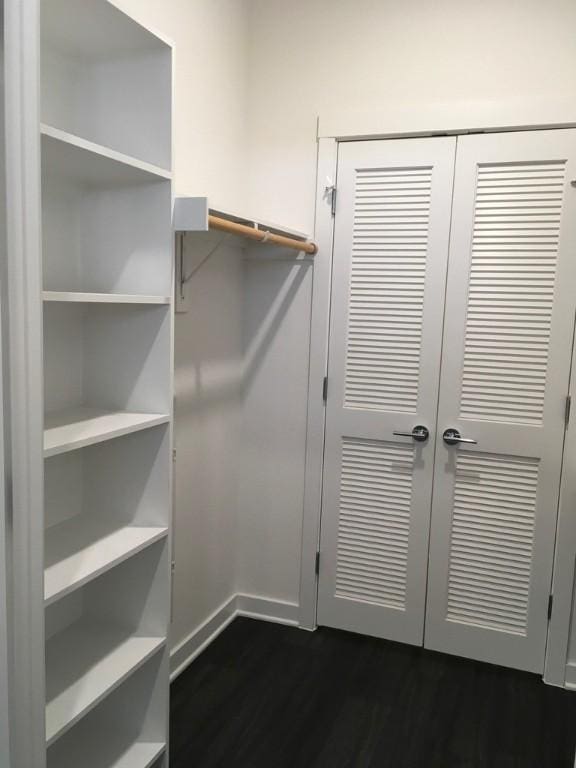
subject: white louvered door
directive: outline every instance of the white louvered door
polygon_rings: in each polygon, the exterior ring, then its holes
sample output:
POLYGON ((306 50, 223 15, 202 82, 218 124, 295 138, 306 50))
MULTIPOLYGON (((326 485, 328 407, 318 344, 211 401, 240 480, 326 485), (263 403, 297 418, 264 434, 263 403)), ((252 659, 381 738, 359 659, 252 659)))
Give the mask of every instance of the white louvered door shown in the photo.
POLYGON ((340 146, 338 164, 338 213, 336 219, 329 358, 329 379, 318 607, 318 623, 415 644, 422 644, 425 607, 427 559, 442 326, 455 148, 455 138, 347 143, 340 146), (392 434, 396 431, 409 432, 419 424, 428 427, 431 436, 427 443, 392 434))
POLYGON ((543 671, 561 463, 576 291, 576 189, 569 183, 576 178, 576 130, 561 130, 467 136, 458 139, 438 422, 425 643, 429 648, 536 672, 543 671), (454 428, 478 444, 446 445, 441 436, 445 428, 454 428))

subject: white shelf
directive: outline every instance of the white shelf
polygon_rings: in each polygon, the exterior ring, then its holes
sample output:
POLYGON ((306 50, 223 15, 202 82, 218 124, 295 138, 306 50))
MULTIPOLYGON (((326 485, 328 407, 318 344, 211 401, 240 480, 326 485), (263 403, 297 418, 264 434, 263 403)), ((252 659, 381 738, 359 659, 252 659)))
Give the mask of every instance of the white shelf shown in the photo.
POLYGON ((211 206, 207 197, 177 196, 174 202, 174 229, 178 232, 200 232, 209 230, 209 214, 253 228, 257 230, 266 231, 306 242, 311 239, 311 234, 262 219, 246 216, 239 213, 211 206))
POLYGON ((46 739, 48 747, 84 716, 165 645, 165 639, 154 637, 136 637, 126 634, 125 630, 112 627, 104 627, 96 622, 83 621, 65 630, 48 641, 46 652, 46 739))
POLYGON ((139 413, 122 411, 107 411, 83 407, 47 414, 45 418, 44 443, 44 456, 48 457, 108 440, 168 422, 170 417, 166 414, 139 413))
MULTIPOLYGON (((125 736, 107 731, 105 733, 89 734, 82 733, 81 738, 76 739, 72 736, 64 757, 58 756, 58 764, 53 768, 118 768, 150 768, 166 749, 166 743, 137 741, 127 744, 125 736)), ((52 765, 50 759, 48 765, 52 765)))
POLYGON ((110 186, 142 183, 161 180, 169 180, 173 177, 169 171, 98 144, 85 140, 78 136, 45 124, 41 124, 42 148, 42 155, 44 167, 60 175, 71 178, 83 183, 110 186))
POLYGON ((209 210, 209 214, 252 227, 256 229, 273 232, 291 238, 307 241, 312 238, 309 234, 297 229, 278 224, 277 222, 271 222, 267 219, 248 217, 240 213, 210 206, 209 210))
MULTIPOLYGON (((94 764, 94 768, 99 768, 103 765, 107 768, 150 768, 155 762, 166 750, 166 745, 163 743, 152 743, 136 742, 118 756, 113 762, 109 762, 94 764)), ((82 764, 85 768, 91 768, 91 766, 84 761, 82 764)), ((74 764, 70 764, 70 768, 75 768, 74 764)))
POLYGON ((170 304, 171 299, 167 296, 141 295, 135 294, 99 293, 73 292, 50 291, 43 291, 43 302, 72 303, 135 304, 148 304, 157 305, 170 304))
POLYGON ((167 527, 124 526, 114 529, 112 520, 88 519, 84 516, 77 516, 47 530, 45 541, 45 562, 44 593, 46 606, 83 585, 154 543, 167 535, 167 527))

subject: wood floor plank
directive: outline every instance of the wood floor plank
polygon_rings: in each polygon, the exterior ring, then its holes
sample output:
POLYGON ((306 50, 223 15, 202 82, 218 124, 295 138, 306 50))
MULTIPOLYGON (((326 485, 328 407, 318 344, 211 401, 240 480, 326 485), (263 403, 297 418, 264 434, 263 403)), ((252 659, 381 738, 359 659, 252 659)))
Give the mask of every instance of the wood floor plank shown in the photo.
POLYGON ((314 633, 240 617, 173 683, 171 694, 171 768, 573 768, 576 743, 576 694, 545 686, 537 676, 322 627, 314 633))

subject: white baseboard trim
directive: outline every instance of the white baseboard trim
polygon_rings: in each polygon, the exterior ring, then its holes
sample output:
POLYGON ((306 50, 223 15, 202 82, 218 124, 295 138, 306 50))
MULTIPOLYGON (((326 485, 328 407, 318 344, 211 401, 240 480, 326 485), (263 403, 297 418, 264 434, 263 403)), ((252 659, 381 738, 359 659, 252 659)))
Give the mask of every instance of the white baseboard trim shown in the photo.
POLYGON ((572 690, 576 690, 576 664, 569 663, 566 668, 566 687, 572 690))
POLYGON ((299 607, 297 603, 275 600, 252 595, 239 593, 237 596, 237 610, 239 616, 249 617, 271 622, 284 624, 294 626, 298 626, 298 619, 299 607))
POLYGON ((171 650, 170 659, 171 681, 184 671, 194 660, 231 622, 237 616, 236 604, 238 596, 234 594, 226 601, 187 637, 171 650))
POLYGON ((170 656, 171 682, 184 671, 216 638, 237 616, 246 617, 293 626, 298 626, 299 607, 297 603, 275 600, 247 594, 234 594, 218 608, 195 630, 172 650, 170 656))

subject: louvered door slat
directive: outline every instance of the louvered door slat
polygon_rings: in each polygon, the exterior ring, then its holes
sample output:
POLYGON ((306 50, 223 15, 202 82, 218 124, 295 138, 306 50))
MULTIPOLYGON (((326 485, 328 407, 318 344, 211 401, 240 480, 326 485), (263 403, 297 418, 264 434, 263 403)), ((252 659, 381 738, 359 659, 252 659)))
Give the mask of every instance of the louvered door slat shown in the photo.
POLYGON ((410 429, 420 422, 434 430, 440 358, 441 324, 448 237, 455 140, 442 139, 433 141, 367 142, 343 145, 340 150, 332 300, 326 446, 318 606, 318 623, 413 643, 422 643, 426 581, 426 563, 432 479, 433 447, 393 436, 394 429, 410 429))
POLYGON ((463 563, 467 549, 472 548, 484 563, 505 565, 512 558, 525 567, 526 578, 522 584, 516 583, 514 593, 506 591, 507 580, 505 570, 500 577, 502 590, 495 590, 494 580, 484 585, 476 581, 473 590, 466 575, 449 567, 447 617, 453 621, 461 621, 462 595, 473 592, 474 598, 466 603, 466 620, 482 626, 500 628, 502 624, 502 611, 506 609, 516 613, 515 632, 526 635, 528 618, 528 599, 530 588, 530 566, 532 561, 539 462, 529 459, 522 459, 513 463, 514 471, 499 472, 500 463, 511 466, 506 457, 480 456, 478 463, 474 452, 457 456, 452 527, 451 556, 463 563), (494 510, 481 521, 469 515, 468 496, 461 489, 470 487, 469 474, 476 475, 475 496, 483 497, 487 490, 494 499, 494 510), (512 528, 501 518, 516 510, 522 511, 523 526, 512 528), (476 617, 473 612, 474 604, 480 611, 476 617))
POLYGON ((415 413, 418 405, 419 369, 422 338, 422 324, 431 193, 432 167, 426 167, 418 170, 418 181, 414 182, 414 170, 383 169, 376 175, 373 170, 358 169, 355 178, 353 229, 348 301, 367 310, 366 299, 385 310, 388 298, 396 298, 409 286, 412 290, 413 303, 411 312, 405 320, 398 310, 394 319, 371 308, 363 316, 349 312, 346 358, 344 406, 348 408, 401 411, 415 413), (401 206, 400 214, 411 209, 415 203, 422 208, 422 221, 417 232, 407 227, 402 231, 382 227, 377 231, 356 216, 368 206, 389 212, 401 206), (378 364, 379 377, 362 374, 357 364, 360 351, 365 354, 363 365, 378 364), (388 366, 392 373, 399 359, 412 364, 411 371, 406 370, 402 381, 395 375, 387 375, 388 366), (364 255, 369 246, 374 248, 376 258, 368 260, 364 255))
MULTIPOLYGON (((514 386, 500 387, 501 373, 494 368, 483 376, 476 372, 469 376, 470 357, 477 361, 478 341, 485 341, 481 352, 489 354, 491 347, 510 352, 526 347, 537 353, 539 362, 548 361, 549 344, 565 176, 565 160, 548 166, 551 181, 541 183, 536 194, 533 186, 523 187, 521 175, 513 188, 508 185, 508 179, 493 173, 494 165, 479 166, 477 173, 476 213, 483 208, 480 202, 491 197, 509 204, 520 199, 526 200, 545 195, 555 204, 555 213, 550 219, 551 228, 543 234, 533 230, 520 236, 505 223, 484 217, 480 236, 476 216, 473 225, 469 290, 478 296, 474 320, 467 316, 460 416, 467 419, 480 419, 531 424, 541 424, 543 416, 547 365, 539 365, 537 378, 533 373, 532 360, 528 356, 518 368, 514 386), (496 324, 487 322, 492 305, 488 296, 482 303, 482 291, 486 288, 490 291, 511 286, 518 293, 519 301, 509 298, 507 304, 508 314, 496 324), (541 298, 540 325, 527 327, 522 310, 524 295, 521 289, 531 289, 541 298), (523 374, 527 368, 532 382, 536 378, 539 387, 529 388, 524 385, 523 374), (524 257, 521 261, 507 259, 509 250, 521 250, 524 257), (526 258, 528 252, 534 256, 530 259, 526 258), (484 304, 488 312, 481 312, 484 304)), ((532 178, 539 168, 535 163, 518 163, 517 168, 528 178, 532 178)), ((535 207, 523 218, 526 223, 540 215, 535 207)))

